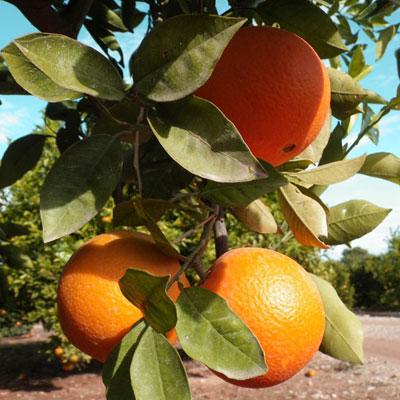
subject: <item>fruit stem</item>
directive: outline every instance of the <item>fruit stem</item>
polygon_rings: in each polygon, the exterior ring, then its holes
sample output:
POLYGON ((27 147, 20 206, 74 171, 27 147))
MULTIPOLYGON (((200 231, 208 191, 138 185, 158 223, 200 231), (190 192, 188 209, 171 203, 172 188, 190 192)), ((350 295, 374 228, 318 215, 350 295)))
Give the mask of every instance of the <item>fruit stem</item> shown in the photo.
POLYGON ((216 221, 214 225, 214 233, 215 241, 216 257, 218 258, 229 250, 228 243, 228 238, 226 224, 224 210, 222 206, 218 206, 218 213, 216 221))

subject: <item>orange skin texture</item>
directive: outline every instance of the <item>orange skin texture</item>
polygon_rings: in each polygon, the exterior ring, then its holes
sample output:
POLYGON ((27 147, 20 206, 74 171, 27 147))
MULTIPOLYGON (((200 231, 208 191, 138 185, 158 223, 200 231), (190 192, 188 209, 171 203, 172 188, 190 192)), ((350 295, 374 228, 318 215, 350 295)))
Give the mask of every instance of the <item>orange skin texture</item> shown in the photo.
MULTIPOLYGON (((72 344, 98 361, 104 362, 110 352, 130 329, 133 324, 143 316, 142 312, 125 298, 120 290, 118 282, 128 268, 144 269, 152 274, 160 276, 175 275, 180 268, 179 262, 161 252, 149 235, 131 231, 117 231, 99 235, 89 240, 78 249, 69 260, 60 278, 57 301, 59 320, 65 334, 72 344)), ((180 294, 176 281, 167 292, 174 302, 180 294)), ((176 334, 174 330, 168 333, 168 337, 172 342, 176 342, 176 334)), ((183 275, 181 281, 185 287, 190 285, 183 275)))
POLYGON ((232 380, 218 373, 221 378, 235 385, 253 388, 261 388, 276 385, 292 377, 307 364, 318 350, 323 337, 325 326, 325 312, 320 294, 314 282, 305 270, 296 262, 283 254, 263 248, 240 248, 229 251, 216 260, 209 276, 201 286, 220 295, 248 326, 259 341, 265 353, 265 359, 269 369, 266 374, 247 380, 232 380))
POLYGON ((232 121, 255 156, 277 166, 283 164, 302 152, 317 136, 321 130, 327 117, 330 105, 331 90, 328 72, 314 49, 305 41, 293 33, 281 29, 263 26, 241 28, 234 36, 224 51, 208 81, 199 89, 194 94, 213 103, 232 121))

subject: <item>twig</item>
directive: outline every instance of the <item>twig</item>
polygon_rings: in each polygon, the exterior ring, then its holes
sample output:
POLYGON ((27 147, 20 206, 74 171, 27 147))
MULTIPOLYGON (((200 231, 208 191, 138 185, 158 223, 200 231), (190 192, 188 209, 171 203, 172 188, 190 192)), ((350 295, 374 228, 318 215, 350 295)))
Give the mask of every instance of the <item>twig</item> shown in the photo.
POLYGON ((178 238, 174 239, 172 243, 176 244, 203 226, 213 219, 217 218, 216 217, 214 214, 208 217, 208 218, 197 225, 191 229, 187 231, 180 236, 178 238))
MULTIPOLYGON (((139 159, 139 145, 140 134, 139 130, 136 130, 135 136, 135 148, 133 166, 136 172, 138 188, 139 193, 139 197, 142 198, 143 187, 142 182, 140 170, 139 159)), ((137 124, 138 124, 143 120, 144 112, 144 107, 141 107, 140 110, 137 120, 137 124)))
POLYGON ((217 258, 229 250, 228 241, 228 237, 227 232, 224 212, 223 207, 217 205, 218 209, 218 214, 217 219, 214 225, 214 233, 216 253, 217 258))

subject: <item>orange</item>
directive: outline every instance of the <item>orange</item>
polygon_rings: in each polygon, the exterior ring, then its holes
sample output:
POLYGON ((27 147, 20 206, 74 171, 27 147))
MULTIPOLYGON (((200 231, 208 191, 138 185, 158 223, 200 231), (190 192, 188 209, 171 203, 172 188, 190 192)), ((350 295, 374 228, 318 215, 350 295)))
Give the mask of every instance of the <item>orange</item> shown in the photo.
POLYGON ((325 323, 325 314, 320 294, 315 284, 303 267, 289 257, 275 251, 262 248, 246 247, 229 251, 216 260, 209 275, 202 286, 225 298, 230 307, 246 323, 258 340, 265 353, 265 359, 269 369, 266 374, 247 380, 231 380, 218 373, 222 378, 238 386, 259 388, 272 386, 287 380, 304 367, 318 350, 324 333, 325 323))
POLYGON ((54 353, 57 357, 61 357, 63 354, 63 349, 61 347, 57 347, 54 351, 54 353))
POLYGON ((316 137, 321 130, 327 117, 330 104, 330 83, 327 71, 314 49, 305 41, 295 34, 281 29, 263 26, 241 28, 234 36, 224 51, 208 81, 193 94, 213 102, 232 121, 255 156, 277 166, 283 164, 303 151, 316 137))
MULTIPOLYGON (((57 300, 59 320, 65 334, 71 343, 81 350, 97 360, 104 362, 110 352, 129 330, 132 325, 143 316, 141 311, 126 299, 120 290, 118 282, 128 268, 144 269, 157 276, 175 275, 181 266, 177 260, 169 257, 162 253, 149 235, 131 231, 118 231, 99 235, 86 242, 74 253, 68 262, 60 278, 57 300)), ((180 292, 176 282, 169 290, 168 294, 175 302, 180 292)), ((171 341, 176 340, 176 335, 174 331, 168 335, 171 341)), ((182 283, 188 285, 186 280, 183 276, 182 283)))

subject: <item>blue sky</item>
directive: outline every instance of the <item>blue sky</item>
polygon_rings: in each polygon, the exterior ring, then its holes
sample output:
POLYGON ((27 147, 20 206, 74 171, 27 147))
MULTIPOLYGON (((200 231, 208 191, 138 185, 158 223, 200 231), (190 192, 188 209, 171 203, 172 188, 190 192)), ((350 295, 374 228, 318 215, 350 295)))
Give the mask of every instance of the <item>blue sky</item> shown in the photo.
MULTIPOLYGON (((329 207, 351 199, 360 199, 369 201, 381 207, 389 208, 393 210, 382 224, 372 232, 359 239, 352 242, 353 247, 358 246, 366 248, 369 252, 377 254, 386 251, 389 234, 400 226, 400 186, 381 180, 361 175, 357 175, 342 183, 331 186, 321 197, 329 207)), ((41 110, 45 107, 46 103, 32 96, 0 96, 2 103, 0 107, 0 157, 6 149, 8 140, 14 140, 31 132, 34 126, 42 123, 41 110)), ((360 83, 364 88, 374 90, 387 99, 394 97, 400 80, 397 74, 397 68, 394 52, 400 45, 400 35, 397 35, 389 46, 383 59, 374 65, 372 73, 363 79, 360 83)), ((400 111, 390 113, 379 125, 381 134, 378 147, 366 140, 350 154, 350 158, 366 153, 381 152, 391 152, 400 158, 400 111)), ((0 2, 0 49, 19 36, 36 31, 34 27, 29 23, 15 7, 5 2, 0 2)), ((117 37, 127 58, 140 42, 145 26, 138 28, 134 35, 128 34, 121 34, 117 37)), ((88 45, 98 48, 86 31, 82 31, 78 39, 88 45)), ((375 64, 375 45, 370 44, 370 48, 366 55, 367 64, 375 64)), ((331 257, 338 258, 345 246, 337 246, 327 252, 331 257)), ((391 19, 395 21, 400 21, 400 11, 397 11, 391 19)))

